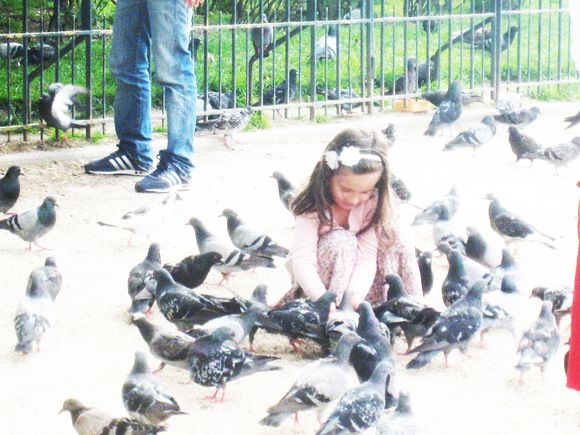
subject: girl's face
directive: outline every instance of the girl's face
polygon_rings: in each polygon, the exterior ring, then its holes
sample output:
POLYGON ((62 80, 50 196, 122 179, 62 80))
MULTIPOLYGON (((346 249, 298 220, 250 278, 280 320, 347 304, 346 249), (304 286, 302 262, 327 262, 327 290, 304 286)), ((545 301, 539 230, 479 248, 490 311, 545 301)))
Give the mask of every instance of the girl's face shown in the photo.
POLYGON ((335 205, 346 210, 350 210, 363 203, 369 200, 381 175, 379 171, 363 174, 356 174, 347 168, 343 168, 334 175, 331 179, 331 191, 333 199, 335 205))

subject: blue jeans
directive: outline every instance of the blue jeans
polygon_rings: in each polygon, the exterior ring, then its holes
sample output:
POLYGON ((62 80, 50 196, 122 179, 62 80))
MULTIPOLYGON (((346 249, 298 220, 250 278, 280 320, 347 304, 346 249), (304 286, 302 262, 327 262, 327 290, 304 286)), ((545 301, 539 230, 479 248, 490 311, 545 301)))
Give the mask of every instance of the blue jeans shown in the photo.
POLYGON ((184 0, 117 0, 113 30, 113 41, 110 56, 110 68, 116 80, 116 89, 114 111, 116 133, 120 141, 118 148, 132 156, 141 166, 152 167, 153 155, 151 148, 151 78, 148 55, 151 51, 155 72, 155 80, 165 88, 168 137, 168 148, 161 152, 161 160, 175 163, 188 174, 193 166, 191 160, 194 150, 194 133, 195 129, 197 88, 193 60, 188 46, 191 26, 191 9, 186 7, 184 0))

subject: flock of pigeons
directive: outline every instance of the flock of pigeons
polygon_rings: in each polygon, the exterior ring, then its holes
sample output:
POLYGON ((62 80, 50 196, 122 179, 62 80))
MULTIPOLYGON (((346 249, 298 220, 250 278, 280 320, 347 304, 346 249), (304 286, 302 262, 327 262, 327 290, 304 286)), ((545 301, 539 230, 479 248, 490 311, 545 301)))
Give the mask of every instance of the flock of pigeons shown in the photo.
MULTIPOLYGON (((284 335, 297 353, 307 339, 320 345, 322 357, 305 366, 286 394, 266 410, 260 424, 277 427, 304 411, 315 410, 321 424, 317 434, 359 433, 374 427, 377 434, 415 434, 417 429, 413 419, 409 392, 396 389, 396 341, 404 339, 412 359, 405 365, 408 370, 422 369, 441 353, 446 360, 453 348, 466 353, 471 340, 479 333, 481 340, 490 329, 505 329, 517 339, 518 369, 522 374, 536 366, 543 372, 560 345, 559 320, 570 312, 573 291, 568 287, 536 287, 528 294, 515 254, 504 243, 535 242, 555 250, 558 241, 505 208, 494 195, 489 194, 489 222, 495 237, 469 226, 464 233, 454 220, 461 207, 461 198, 454 188, 417 213, 411 225, 432 225, 435 249, 446 256, 450 267, 440 289, 445 310, 434 308, 408 294, 400 277, 395 274, 386 275, 387 300, 375 308, 365 301, 354 311, 348 291, 335 310, 330 310, 336 296, 329 291, 317 300, 300 299, 275 307, 268 306, 266 285, 258 285, 249 298, 236 294, 230 298, 197 292, 213 267, 226 281, 232 274, 255 269, 276 267, 275 257, 285 258, 289 251, 261 231, 245 223, 233 209, 223 209, 228 238, 211 233, 197 216, 190 219, 199 252, 176 263, 162 263, 159 244, 151 243, 145 259, 129 270, 128 285, 131 321, 161 366, 153 373, 143 352, 135 353, 135 363, 122 388, 122 399, 130 417, 115 418, 76 399, 65 400, 62 410, 70 412, 74 427, 80 435, 105 434, 153 434, 166 430, 165 420, 184 413, 170 391, 154 374, 168 364, 186 371, 192 383, 216 389, 211 399, 223 402, 228 382, 259 372, 281 370, 278 356, 253 354, 253 340, 258 331, 284 335), (518 327, 526 301, 531 295, 544 300, 537 320, 521 335, 518 327), (175 327, 155 323, 146 317, 156 303, 162 316, 175 327), (349 389, 352 370, 359 382, 349 389), (241 347, 248 338, 249 352, 241 347)), ((15 352, 29 353, 36 349, 52 325, 54 304, 63 282, 54 258, 48 257, 44 265, 33 270, 14 320, 17 341, 15 352)), ((10 214, 19 197, 21 168, 12 166, 0 181, 0 212, 10 216, 0 221, 0 229, 7 230, 34 245, 56 224, 56 200, 48 196, 37 209, 10 214)), ((129 212, 120 218, 97 222, 102 225, 123 229, 131 234, 128 245, 136 234, 150 237, 160 226, 180 195, 171 193, 161 201, 129 212)), ((495 121, 521 127, 537 120, 539 110, 515 108, 502 101, 499 115, 485 117, 481 125, 461 133, 445 149, 467 146, 477 148, 487 141, 485 130, 495 128, 495 121)), ((427 131, 433 133, 459 119, 463 108, 459 83, 454 81, 442 99, 427 131)), ((433 288, 432 252, 416 250, 423 292, 426 296, 433 288)), ((280 201, 289 210, 297 189, 281 172, 274 173, 280 201)), ((411 196, 401 179, 393 177, 393 193, 404 203, 411 196)), ((556 152, 527 150, 521 157, 529 159, 532 152, 560 166, 552 157, 556 152)), ((393 124, 383 131, 392 147, 396 141, 393 124)))

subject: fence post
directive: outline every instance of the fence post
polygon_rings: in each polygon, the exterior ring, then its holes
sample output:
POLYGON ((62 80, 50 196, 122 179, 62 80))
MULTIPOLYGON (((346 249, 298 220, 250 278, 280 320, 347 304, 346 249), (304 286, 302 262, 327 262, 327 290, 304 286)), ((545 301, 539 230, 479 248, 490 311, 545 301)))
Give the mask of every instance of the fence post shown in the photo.
MULTIPOLYGON (((85 38, 85 75, 86 87, 88 91, 87 113, 89 121, 86 130, 86 138, 90 139, 92 135, 92 96, 92 35, 88 34, 85 38)), ((91 15, 91 0, 82 0, 81 9, 81 29, 90 31, 92 30, 91 15)))
POLYGON ((492 79, 494 90, 492 98, 497 101, 499 97, 499 93, 501 81, 501 39, 502 35, 501 31, 502 25, 502 0, 495 0, 495 19, 493 22, 493 38, 491 50, 492 66, 492 79))
POLYGON ((374 81, 374 38, 373 31, 374 23, 373 0, 366 0, 364 4, 366 17, 369 21, 366 25, 366 38, 367 42, 366 53, 366 91, 368 100, 367 105, 367 112, 372 115, 373 111, 374 81))
MULTIPOLYGON (((310 58, 311 62, 310 75, 310 102, 313 103, 316 101, 316 58, 315 54, 316 36, 316 25, 310 25, 310 58)), ((316 21, 317 0, 309 0, 307 7, 307 21, 312 22, 316 21)), ((313 105, 310 109, 310 121, 315 121, 315 109, 313 105)))

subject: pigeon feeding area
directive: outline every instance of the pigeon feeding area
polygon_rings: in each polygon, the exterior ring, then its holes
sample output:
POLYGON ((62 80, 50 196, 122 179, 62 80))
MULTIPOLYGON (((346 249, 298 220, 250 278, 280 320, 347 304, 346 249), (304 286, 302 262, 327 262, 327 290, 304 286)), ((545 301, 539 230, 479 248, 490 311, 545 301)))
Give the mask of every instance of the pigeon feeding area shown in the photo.
MULTIPOLYGON (((221 136, 198 136, 192 189, 175 197, 134 193, 135 177, 84 175, 82 163, 112 151, 114 144, 49 153, 0 156, 0 169, 19 179, 17 201, 5 195, 0 203, 4 215, 0 228, 4 307, 0 312, 3 434, 96 434, 105 433, 244 434, 348 433, 339 428, 371 427, 363 433, 484 434, 577 434, 580 429, 580 395, 565 388, 564 362, 570 330, 569 308, 576 258, 579 159, 562 166, 553 164, 556 153, 546 148, 572 142, 580 129, 563 121, 579 110, 574 103, 546 103, 524 100, 513 112, 539 106, 540 115, 525 115, 527 126, 491 121, 499 113, 492 104, 441 104, 435 117, 445 124, 434 126, 435 109, 422 114, 386 113, 323 124, 280 121, 271 130, 238 133, 236 145, 225 147, 221 136), (281 311, 265 316, 264 294, 270 307, 292 286, 283 258, 293 239, 293 218, 280 199, 277 182, 282 174, 297 188, 306 180, 326 144, 345 127, 384 130, 391 122, 389 162, 398 184, 393 189, 405 200, 394 200, 397 225, 413 233, 423 266, 432 264, 432 288, 421 301, 408 298, 395 275, 387 278, 394 298, 375 313, 396 335, 392 349, 370 306, 361 303, 358 335, 347 331, 354 314, 345 308, 329 316, 327 330, 335 355, 323 360, 321 329, 291 333, 279 322, 281 311), (250 234, 259 241, 247 250, 270 249, 271 260, 250 260, 246 268, 232 267, 227 258, 234 249, 227 232, 236 243, 246 244, 250 234), (514 126, 541 149, 524 149, 530 141, 507 131, 514 126), (56 199, 56 206, 37 212, 47 197, 56 199), (316 406, 328 397, 336 399, 324 410, 316 406), (418 352, 405 355, 410 339, 418 352), (486 275, 486 284, 470 285, 486 275), (454 115, 440 112, 454 105, 454 115), (253 335, 252 324, 264 325, 253 335), (191 257, 206 252, 202 262, 191 257)), ((326 319, 324 300, 299 308, 312 310, 322 324, 326 319)), ((154 143, 163 149, 166 139, 159 134, 154 143)))

